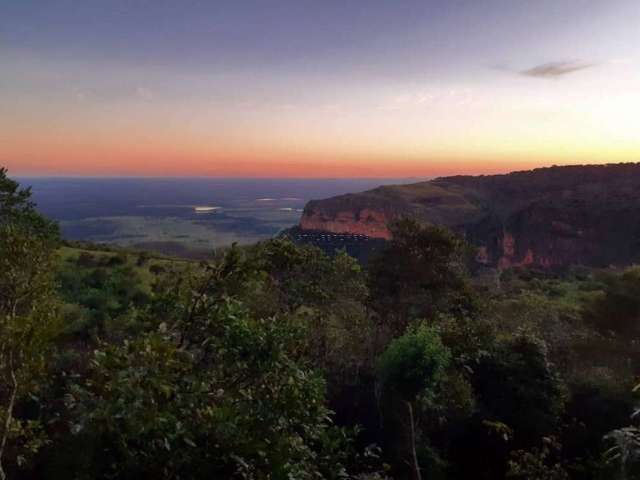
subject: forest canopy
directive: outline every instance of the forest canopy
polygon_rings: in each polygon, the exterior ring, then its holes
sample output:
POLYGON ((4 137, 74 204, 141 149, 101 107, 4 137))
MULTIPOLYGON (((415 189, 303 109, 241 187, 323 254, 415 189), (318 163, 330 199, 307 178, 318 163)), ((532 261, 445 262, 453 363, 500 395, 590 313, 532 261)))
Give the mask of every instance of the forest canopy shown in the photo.
POLYGON ((634 388, 640 369, 638 269, 599 271, 577 268, 555 271, 515 268, 482 275, 469 267, 470 246, 449 230, 403 218, 390 227, 393 237, 364 265, 340 250, 331 254, 281 238, 246 247, 214 252, 206 262, 194 262, 135 251, 61 241, 56 225, 39 214, 28 191, 0 170, 0 479, 119 478, 366 479, 401 478, 478 479, 565 479, 638 478, 640 436, 634 424, 634 388))

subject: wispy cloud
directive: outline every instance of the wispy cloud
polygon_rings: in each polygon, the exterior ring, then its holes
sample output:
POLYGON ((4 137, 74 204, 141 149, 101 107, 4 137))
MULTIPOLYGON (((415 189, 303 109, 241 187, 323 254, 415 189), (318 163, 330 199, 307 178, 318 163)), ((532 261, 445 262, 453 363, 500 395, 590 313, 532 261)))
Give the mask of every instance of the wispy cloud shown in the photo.
POLYGON ((559 61, 541 64, 519 72, 520 74, 531 77, 549 79, 556 79, 573 73, 579 71, 587 69, 595 66, 595 64, 591 63, 575 61, 559 61))

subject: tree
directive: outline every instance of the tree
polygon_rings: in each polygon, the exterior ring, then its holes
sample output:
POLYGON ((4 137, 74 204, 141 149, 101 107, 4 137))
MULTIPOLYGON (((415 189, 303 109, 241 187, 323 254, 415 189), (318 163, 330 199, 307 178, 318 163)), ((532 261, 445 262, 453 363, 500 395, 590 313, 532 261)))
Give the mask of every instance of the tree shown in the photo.
POLYGON ((85 472, 92 476, 108 474, 123 478, 209 478, 213 475, 225 478, 337 478, 344 475, 343 460, 348 435, 331 424, 325 401, 324 380, 309 365, 303 353, 306 325, 293 315, 261 317, 233 295, 244 290, 246 283, 256 286, 262 276, 252 274, 237 250, 231 250, 226 257, 211 265, 181 292, 160 299, 161 305, 149 309, 149 315, 158 316, 141 322, 150 327, 119 344, 104 344, 98 348, 92 360, 89 379, 74 386, 68 403, 76 418, 73 429, 78 434, 100 439, 99 452, 109 460, 103 467, 96 458, 92 463, 104 471, 85 472))
POLYGON ((420 395, 433 395, 443 377, 450 360, 449 350, 443 345, 437 331, 424 325, 420 325, 412 329, 402 336, 392 341, 379 360, 379 378, 383 385, 397 393, 407 409, 412 470, 415 480, 421 480, 421 472, 416 449, 416 419, 414 413, 414 403, 420 395))
POLYGON ((257 246, 249 257, 251 262, 267 274, 266 285, 275 298, 278 312, 295 314, 308 324, 311 334, 308 339, 309 353, 316 365, 335 375, 357 377, 364 363, 373 368, 373 356, 372 347, 373 329, 365 307, 367 292, 365 273, 356 260, 344 252, 329 256, 317 247, 295 245, 288 240, 276 239, 257 246))
POLYGON ((13 439, 13 464, 24 464, 26 454, 35 452, 42 445, 42 438, 37 421, 20 419, 15 416, 15 410, 20 399, 29 394, 34 396, 38 388, 37 381, 45 366, 46 356, 57 330, 56 302, 52 275, 54 256, 58 243, 57 227, 36 212, 30 198, 30 189, 20 189, 18 183, 7 178, 5 169, 0 170, 0 382, 0 417, 2 421, 0 428, 0 479, 6 479, 5 456, 13 439))
POLYGON ((588 305, 585 314, 585 319, 599 330, 605 332, 612 332, 626 338, 635 338, 640 332, 640 267, 630 267, 620 274, 604 274, 599 277, 604 284, 604 291, 588 305))
POLYGON ((130 264, 110 266, 100 265, 100 258, 91 256, 82 251, 75 261, 61 262, 56 271, 56 280, 59 286, 59 292, 66 305, 80 307, 84 313, 80 318, 66 323, 65 328, 66 333, 75 333, 77 338, 89 338, 96 335, 104 336, 118 334, 114 330, 114 323, 134 313, 135 309, 147 306, 151 299, 151 291, 142 278, 139 270, 130 264), (88 258, 93 259, 85 264, 88 258))
POLYGON ((281 309, 293 311, 303 306, 326 311, 347 308, 355 302, 364 302, 367 293, 363 270, 356 260, 342 251, 331 257, 318 248, 311 246, 299 246, 286 239, 275 239, 260 244, 251 251, 250 259, 257 267, 268 275, 270 284, 276 289, 281 309))
POLYGON ((400 335, 412 320, 432 317, 437 313, 449 313, 457 316, 475 312, 477 307, 475 296, 469 284, 465 266, 465 242, 445 227, 422 225, 411 219, 402 219, 390 225, 392 239, 380 254, 371 259, 369 271, 370 302, 373 308, 389 325, 394 335, 400 335))
MULTIPOLYGON (((623 427, 607 434, 604 439, 613 445, 605 452, 604 456, 607 462, 613 464, 617 464, 619 468, 617 477, 621 480, 634 479, 640 477, 640 428, 634 425, 623 427)), ((632 418, 640 417, 640 408, 638 408, 632 413, 632 418)), ((634 392, 640 391, 640 384, 634 388, 634 392)))
POLYGON ((514 439, 519 446, 527 447, 533 445, 541 438, 554 432, 564 407, 566 389, 553 366, 549 361, 545 344, 537 339, 526 335, 519 335, 498 343, 491 353, 485 356, 477 366, 473 376, 473 383, 488 418, 496 419, 508 425, 514 432, 514 439))
POLYGON ((558 459, 562 447, 554 437, 544 437, 540 447, 535 447, 530 450, 519 450, 512 452, 508 464, 509 469, 506 475, 507 478, 518 480, 569 480, 569 476, 563 464, 558 459))

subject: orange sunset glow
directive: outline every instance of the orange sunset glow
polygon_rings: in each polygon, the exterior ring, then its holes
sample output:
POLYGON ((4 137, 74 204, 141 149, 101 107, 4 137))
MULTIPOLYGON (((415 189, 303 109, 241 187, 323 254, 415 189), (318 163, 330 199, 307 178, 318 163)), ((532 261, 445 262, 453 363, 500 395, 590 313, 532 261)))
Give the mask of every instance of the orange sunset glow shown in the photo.
POLYGON ((58 12, 44 8, 30 18, 28 5, 15 6, 3 17, 5 40, 0 46, 3 80, 0 95, 0 162, 19 175, 200 176, 294 177, 390 177, 499 172, 555 164, 640 161, 640 138, 636 119, 640 106, 640 72, 637 27, 640 17, 637 1, 616 1, 604 8, 594 2, 589 16, 574 1, 537 8, 520 6, 498 2, 483 11, 472 5, 453 10, 438 2, 406 9, 384 7, 343 11, 329 4, 306 11, 227 8, 210 12, 204 7, 186 10, 164 37, 154 27, 153 19, 167 21, 161 8, 140 19, 135 10, 119 24, 106 14, 98 16, 89 5, 73 13, 82 23, 58 19, 58 12), (313 22, 313 14, 330 18, 335 32, 331 35, 313 22), (96 33, 84 43, 74 41, 89 31, 96 33), (571 26, 561 21, 563 15, 575 18, 571 26), (228 22, 246 36, 233 34, 228 22))

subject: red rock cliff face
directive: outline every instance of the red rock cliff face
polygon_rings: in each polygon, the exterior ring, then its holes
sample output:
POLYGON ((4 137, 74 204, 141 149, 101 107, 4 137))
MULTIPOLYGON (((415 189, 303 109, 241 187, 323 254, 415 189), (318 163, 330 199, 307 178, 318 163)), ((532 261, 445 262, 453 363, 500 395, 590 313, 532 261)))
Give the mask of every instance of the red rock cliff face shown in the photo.
POLYGON ((317 230, 335 233, 344 233, 364 235, 374 238, 390 239, 391 237, 387 225, 392 219, 389 214, 369 209, 364 209, 357 211, 341 211, 329 217, 315 210, 309 209, 304 212, 300 222, 300 227, 304 230, 317 230))
POLYGON ((308 202, 300 222, 300 228, 339 234, 353 234, 384 239, 391 238, 387 224, 399 216, 415 217, 422 222, 446 226, 463 235, 469 243, 478 247, 476 259, 479 263, 504 268, 513 266, 534 265, 548 268, 576 264, 596 266, 627 265, 640 262, 640 164, 614 164, 616 165, 555 167, 504 175, 451 177, 413 184, 381 187, 369 191, 308 202))
MULTIPOLYGON (((596 258, 599 250, 603 250, 602 245, 597 239, 597 232, 587 230, 586 225, 602 225, 607 222, 600 218, 573 218, 575 213, 570 208, 542 208, 538 206, 518 211, 504 219, 492 219, 480 229, 474 224, 452 227, 478 248, 475 259, 480 264, 497 266, 500 270, 512 267, 535 265, 546 268, 556 267, 576 263, 591 263, 590 259, 596 258)), ((391 239, 391 235, 387 226, 397 215, 367 208, 350 210, 344 210, 328 213, 308 207, 301 218, 300 225, 301 229, 343 234, 364 235, 372 238, 391 239)), ((599 234, 604 235, 614 230, 616 221, 610 218, 599 234)))
POLYGON ((505 231, 500 242, 502 249, 501 255, 497 262, 497 267, 503 269, 515 266, 526 266, 535 264, 549 267, 552 266, 547 259, 539 255, 536 255, 531 247, 528 247, 521 252, 516 251, 516 238, 509 232, 505 231))

